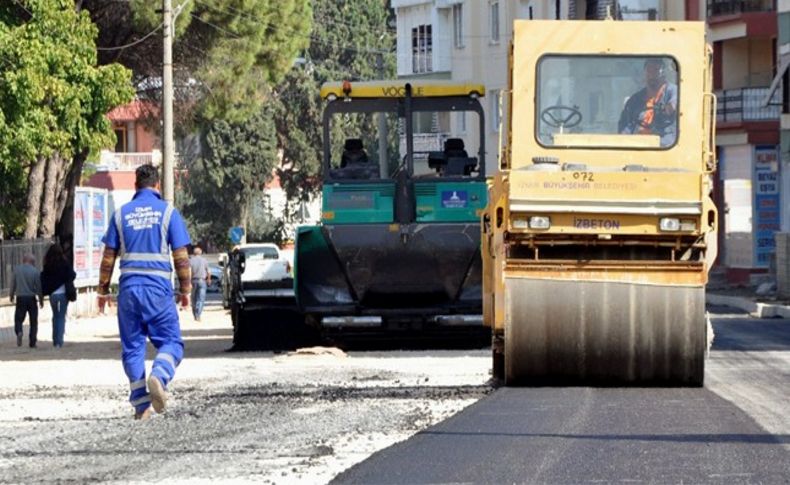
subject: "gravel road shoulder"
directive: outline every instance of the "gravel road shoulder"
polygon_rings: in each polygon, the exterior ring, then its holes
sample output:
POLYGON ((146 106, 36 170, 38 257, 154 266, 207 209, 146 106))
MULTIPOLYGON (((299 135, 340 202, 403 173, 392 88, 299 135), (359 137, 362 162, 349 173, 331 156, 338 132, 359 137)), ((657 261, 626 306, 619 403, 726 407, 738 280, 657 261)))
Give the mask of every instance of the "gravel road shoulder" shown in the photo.
POLYGON ((45 338, 50 327, 42 321, 39 349, 18 348, 8 343, 0 347, 0 359, 3 377, 0 381, 0 483, 87 483, 91 482, 146 483, 257 482, 322 483, 376 452, 446 418, 489 393, 490 350, 352 352, 348 354, 295 355, 266 352, 227 353, 231 334, 227 314, 218 307, 210 307, 202 323, 192 322, 186 312, 181 314, 187 353, 173 386, 169 412, 145 422, 134 422, 126 399, 127 387, 119 359, 120 351, 114 317, 107 316, 67 323, 66 347, 56 351, 45 338))

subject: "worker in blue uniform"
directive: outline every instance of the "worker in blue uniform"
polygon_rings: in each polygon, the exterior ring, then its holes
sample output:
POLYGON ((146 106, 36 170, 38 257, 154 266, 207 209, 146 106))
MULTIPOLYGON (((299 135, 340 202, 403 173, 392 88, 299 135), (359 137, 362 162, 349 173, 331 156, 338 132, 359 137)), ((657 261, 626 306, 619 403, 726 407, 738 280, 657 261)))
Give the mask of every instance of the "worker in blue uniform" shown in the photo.
POLYGON ((130 401, 135 410, 135 419, 148 419, 152 407, 158 414, 166 410, 167 389, 183 356, 184 345, 181 336, 178 313, 171 283, 171 275, 174 266, 179 280, 179 299, 183 307, 188 307, 191 288, 190 266, 187 251, 190 240, 184 221, 176 209, 162 199, 158 191, 159 176, 156 168, 147 163, 136 170, 135 194, 132 200, 115 211, 102 241, 105 247, 100 270, 99 293, 99 307, 102 312, 108 299, 111 277, 116 258, 120 258, 120 274, 118 300, 118 321, 122 350, 122 363, 130 384, 130 401), (150 375, 146 381, 145 364, 146 336, 158 351, 153 363, 150 375), (171 266, 171 248, 173 262, 171 266))

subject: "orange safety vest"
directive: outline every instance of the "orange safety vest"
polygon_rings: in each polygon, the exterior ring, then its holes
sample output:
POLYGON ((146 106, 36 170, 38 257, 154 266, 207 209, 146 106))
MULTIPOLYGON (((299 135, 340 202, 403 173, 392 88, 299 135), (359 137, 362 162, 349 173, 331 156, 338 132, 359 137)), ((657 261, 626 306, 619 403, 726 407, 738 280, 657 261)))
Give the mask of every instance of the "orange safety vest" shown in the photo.
POLYGON ((646 105, 646 111, 640 125, 639 133, 644 134, 648 134, 652 133, 650 128, 653 122, 655 114, 655 106, 663 96, 666 87, 666 83, 664 83, 653 98, 648 98, 646 105))

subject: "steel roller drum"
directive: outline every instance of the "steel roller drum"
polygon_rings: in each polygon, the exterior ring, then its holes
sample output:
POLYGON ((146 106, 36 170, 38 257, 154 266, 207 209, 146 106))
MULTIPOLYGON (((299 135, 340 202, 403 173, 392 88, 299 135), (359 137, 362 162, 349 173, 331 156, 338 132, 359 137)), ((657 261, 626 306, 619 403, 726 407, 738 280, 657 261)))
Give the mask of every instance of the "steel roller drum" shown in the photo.
POLYGON ((704 286, 671 286, 605 281, 576 281, 507 277, 505 281, 505 385, 623 385, 662 385, 699 386, 703 385, 707 327, 705 321, 704 286))

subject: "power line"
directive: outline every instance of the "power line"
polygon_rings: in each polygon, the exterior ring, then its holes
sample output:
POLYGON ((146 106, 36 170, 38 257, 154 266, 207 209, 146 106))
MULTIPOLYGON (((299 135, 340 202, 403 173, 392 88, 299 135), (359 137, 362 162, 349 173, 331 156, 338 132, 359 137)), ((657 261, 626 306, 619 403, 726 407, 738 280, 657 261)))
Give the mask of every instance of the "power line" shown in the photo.
POLYGON ((24 5, 17 0, 12 0, 12 1, 26 12, 32 17, 33 15, 31 11, 27 9, 24 5))
POLYGON ((141 43, 161 29, 163 27, 163 23, 160 23, 157 27, 138 40, 132 42, 121 46, 109 47, 97 47, 97 51, 109 51, 120 50, 128 48, 136 45, 141 43))
POLYGON ((237 39, 242 39, 242 37, 234 32, 223 28, 201 18, 197 15, 193 13, 189 14, 197 20, 207 25, 212 27, 217 30, 232 36, 237 39))

